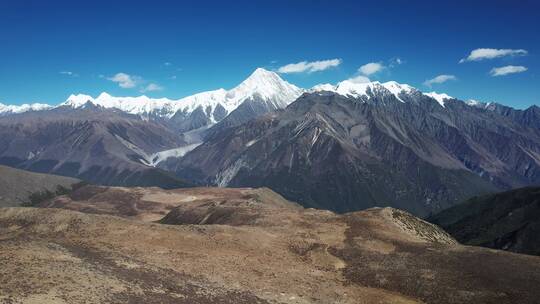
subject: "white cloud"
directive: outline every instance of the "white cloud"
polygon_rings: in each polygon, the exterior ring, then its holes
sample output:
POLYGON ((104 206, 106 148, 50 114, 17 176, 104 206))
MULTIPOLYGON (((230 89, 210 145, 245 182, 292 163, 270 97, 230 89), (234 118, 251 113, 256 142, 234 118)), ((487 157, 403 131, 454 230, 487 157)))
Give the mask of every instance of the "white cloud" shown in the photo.
POLYGON ((372 62, 370 63, 368 63, 362 66, 358 69, 359 72, 367 76, 369 76, 378 72, 384 69, 385 68, 383 64, 382 63, 378 63, 372 62))
POLYGON ((434 84, 440 84, 449 81, 454 80, 458 80, 456 79, 458 78, 453 75, 439 75, 434 78, 429 80, 426 80, 423 84, 429 87, 430 87, 434 84))
POLYGON ((390 59, 388 63, 388 68, 395 68, 393 67, 406 63, 401 58, 397 57, 390 59))
POLYGON ((494 68, 490 71, 490 75, 494 77, 498 76, 502 76, 510 74, 519 73, 527 71, 527 68, 523 66, 517 66, 509 65, 507 66, 494 68))
POLYGON ((321 71, 334 67, 336 67, 342 63, 342 59, 332 59, 328 60, 325 60, 309 62, 305 61, 297 63, 288 64, 279 68, 278 71, 280 73, 300 73, 305 72, 310 73, 314 72, 321 71))
POLYGON ((500 49, 484 48, 480 48, 474 50, 470 52, 469 56, 460 60, 459 63, 470 61, 478 61, 486 59, 492 59, 507 56, 523 56, 528 54, 528 51, 521 49, 500 49))
POLYGON ((79 75, 73 72, 69 71, 60 71, 59 73, 63 75, 66 75, 74 77, 78 77, 79 75))
POLYGON ((163 87, 155 83, 151 83, 141 89, 140 91, 143 92, 160 91, 164 89, 163 87))
POLYGON ((354 83, 366 83, 370 82, 370 79, 368 77, 361 75, 348 79, 348 81, 350 81, 354 83))
POLYGON ((112 77, 108 78, 107 79, 116 83, 122 88, 134 88, 141 79, 140 77, 136 76, 129 75, 125 73, 118 73, 112 77))

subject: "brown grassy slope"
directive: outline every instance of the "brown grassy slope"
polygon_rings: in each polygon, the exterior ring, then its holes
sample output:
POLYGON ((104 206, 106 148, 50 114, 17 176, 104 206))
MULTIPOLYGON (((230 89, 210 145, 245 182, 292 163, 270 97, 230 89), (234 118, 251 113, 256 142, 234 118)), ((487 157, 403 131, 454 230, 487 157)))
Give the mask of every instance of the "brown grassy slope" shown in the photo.
POLYGON ((72 204, 66 199, 64 207, 81 210, 83 202, 106 207, 107 213, 123 216, 87 214, 59 209, 11 208, 0 209, 0 301, 19 303, 169 303, 536 303, 540 297, 540 258, 460 245, 451 237, 437 227, 396 209, 378 208, 342 215, 326 211, 300 208, 283 200, 266 189, 228 189, 202 188, 179 190, 98 188, 103 192, 90 188, 94 193, 72 204), (171 211, 162 220, 166 225, 152 222, 164 208, 171 211), (140 201, 153 202, 155 208, 140 209, 140 201), (125 213, 121 205, 135 206, 134 213, 125 213), (114 194, 110 206, 103 203, 105 196, 114 194))

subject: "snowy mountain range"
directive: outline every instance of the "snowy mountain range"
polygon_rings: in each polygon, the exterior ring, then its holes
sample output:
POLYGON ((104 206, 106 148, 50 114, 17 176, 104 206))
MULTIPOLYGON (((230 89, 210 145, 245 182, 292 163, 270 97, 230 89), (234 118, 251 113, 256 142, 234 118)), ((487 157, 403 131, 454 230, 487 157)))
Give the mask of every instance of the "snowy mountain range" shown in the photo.
MULTIPOLYGON (((249 77, 233 89, 228 90, 221 88, 216 90, 199 93, 179 99, 159 98, 151 98, 144 95, 136 97, 116 97, 104 92, 95 98, 85 94, 72 94, 63 102, 56 106, 38 103, 18 105, 5 105, 0 103, 0 115, 16 114, 31 111, 49 110, 60 107, 82 108, 88 103, 106 108, 115 108, 130 114, 138 115, 147 118, 151 117, 169 120, 178 117, 186 118, 200 111, 208 122, 202 125, 213 124, 218 122, 234 111, 245 101, 249 99, 258 99, 263 102, 271 105, 275 109, 284 108, 298 98, 304 92, 321 92, 326 91, 336 93, 346 97, 353 97, 368 101, 378 95, 383 94, 392 95, 402 102, 408 100, 407 96, 421 94, 430 97, 444 107, 445 100, 455 99, 444 93, 439 94, 435 92, 425 93, 409 85, 391 81, 382 83, 377 81, 359 83, 352 80, 345 80, 335 85, 329 84, 319 84, 310 89, 300 88, 284 80, 276 73, 258 67, 249 77)), ((471 101, 469 105, 480 106, 487 105, 477 101, 471 101)))
POLYGON ((38 111, 47 110, 52 108, 54 107, 46 104, 38 103, 29 104, 15 105, 7 105, 0 103, 0 115, 5 115, 22 113, 32 111, 38 111))
POLYGON ((270 187, 285 196, 308 206, 343 212, 384 205, 398 207, 423 215, 446 208, 465 198, 484 192, 540 183, 540 108, 535 105, 525 110, 518 110, 498 104, 458 100, 446 94, 424 93, 411 86, 394 82, 359 82, 354 79, 302 89, 283 80, 276 73, 259 68, 235 88, 204 92, 176 100, 164 98, 154 99, 147 97, 114 97, 104 92, 95 98, 87 95, 73 95, 57 106, 40 105, 0 106, 0 163, 33 171, 70 176, 100 184, 134 186, 180 187, 188 182, 202 185, 270 187))
POLYGON ((276 73, 258 67, 248 78, 231 90, 226 90, 222 88, 216 90, 203 92, 176 100, 165 98, 150 98, 146 96, 132 97, 114 97, 104 92, 95 98, 91 96, 83 94, 70 95, 66 101, 56 106, 37 104, 31 106, 27 105, 17 106, 0 106, 0 113, 19 113, 32 110, 45 110, 60 107, 82 108, 89 103, 105 108, 115 108, 130 114, 139 115, 145 117, 157 117, 165 119, 172 119, 176 116, 188 117, 197 111, 202 111, 210 124, 218 122, 233 111, 247 99, 252 98, 259 98, 271 104, 276 108, 285 108, 305 91, 281 79, 276 73))
POLYGON ((533 106, 525 110, 518 110, 498 104, 485 105, 462 101, 443 94, 423 93, 411 87, 393 82, 383 83, 356 83, 348 81, 334 85, 324 85, 304 94, 285 109, 264 115, 239 125, 211 132, 200 145, 180 158, 169 158, 157 166, 198 184, 232 187, 268 187, 289 198, 310 207, 346 212, 378 206, 391 206, 401 208, 422 216, 437 212, 471 196, 493 191, 536 184, 540 183, 540 107, 533 106))

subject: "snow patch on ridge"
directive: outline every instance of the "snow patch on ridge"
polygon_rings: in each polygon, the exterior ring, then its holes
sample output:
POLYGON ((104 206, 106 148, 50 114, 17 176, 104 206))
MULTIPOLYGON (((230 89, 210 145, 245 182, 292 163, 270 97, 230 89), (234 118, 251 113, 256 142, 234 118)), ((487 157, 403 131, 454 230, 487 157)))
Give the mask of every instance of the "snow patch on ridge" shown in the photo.
POLYGON ((181 147, 162 151, 155 153, 150 156, 148 160, 150 166, 154 166, 154 167, 161 162, 166 160, 171 157, 177 158, 181 158, 182 157, 189 152, 193 150, 201 144, 202 143, 194 143, 196 144, 192 144, 185 146, 181 147))
POLYGON ((448 95, 444 93, 428 92, 430 93, 422 93, 426 96, 430 97, 434 99, 443 107, 445 107, 445 100, 450 99, 454 99, 453 97, 448 95))
POLYGON ((228 167, 217 174, 216 179, 216 183, 218 187, 227 187, 231 180, 237 175, 241 168, 248 167, 247 163, 243 160, 242 159, 238 159, 234 164, 228 167))
POLYGON ((22 113, 30 111, 38 111, 47 110, 53 108, 52 106, 46 104, 38 103, 29 104, 15 105, 7 105, 0 103, 0 115, 15 114, 22 113))
POLYGON ((253 139, 255 140, 252 140, 246 143, 245 145, 246 147, 250 147, 251 146, 257 142, 258 142, 258 139, 253 139))
POLYGON ((377 81, 371 82, 357 82, 351 79, 337 83, 337 85, 325 84, 316 85, 309 91, 314 92, 327 91, 336 93, 343 96, 356 98, 365 97, 369 99, 379 92, 390 94, 396 97, 399 101, 404 102, 404 100, 399 96, 402 94, 410 94, 417 91, 415 88, 406 84, 400 84, 394 81, 392 81, 381 83, 377 81))

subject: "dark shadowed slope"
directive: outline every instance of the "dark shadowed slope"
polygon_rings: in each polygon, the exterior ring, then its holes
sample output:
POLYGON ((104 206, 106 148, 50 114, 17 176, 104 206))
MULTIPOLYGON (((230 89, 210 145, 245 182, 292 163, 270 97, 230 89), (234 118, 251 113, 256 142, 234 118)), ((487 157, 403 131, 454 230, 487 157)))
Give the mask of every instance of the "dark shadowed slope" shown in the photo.
POLYGON ((442 227, 462 243, 500 249, 527 254, 540 255, 540 187, 528 187, 495 194, 471 198, 465 202, 442 212, 428 219, 430 221, 442 227))
POLYGON ((32 194, 36 195, 40 193, 50 192, 53 193, 62 188, 69 189, 75 184, 79 183, 80 180, 72 178, 46 174, 34 173, 0 165, 0 207, 12 207, 30 203, 32 194))

